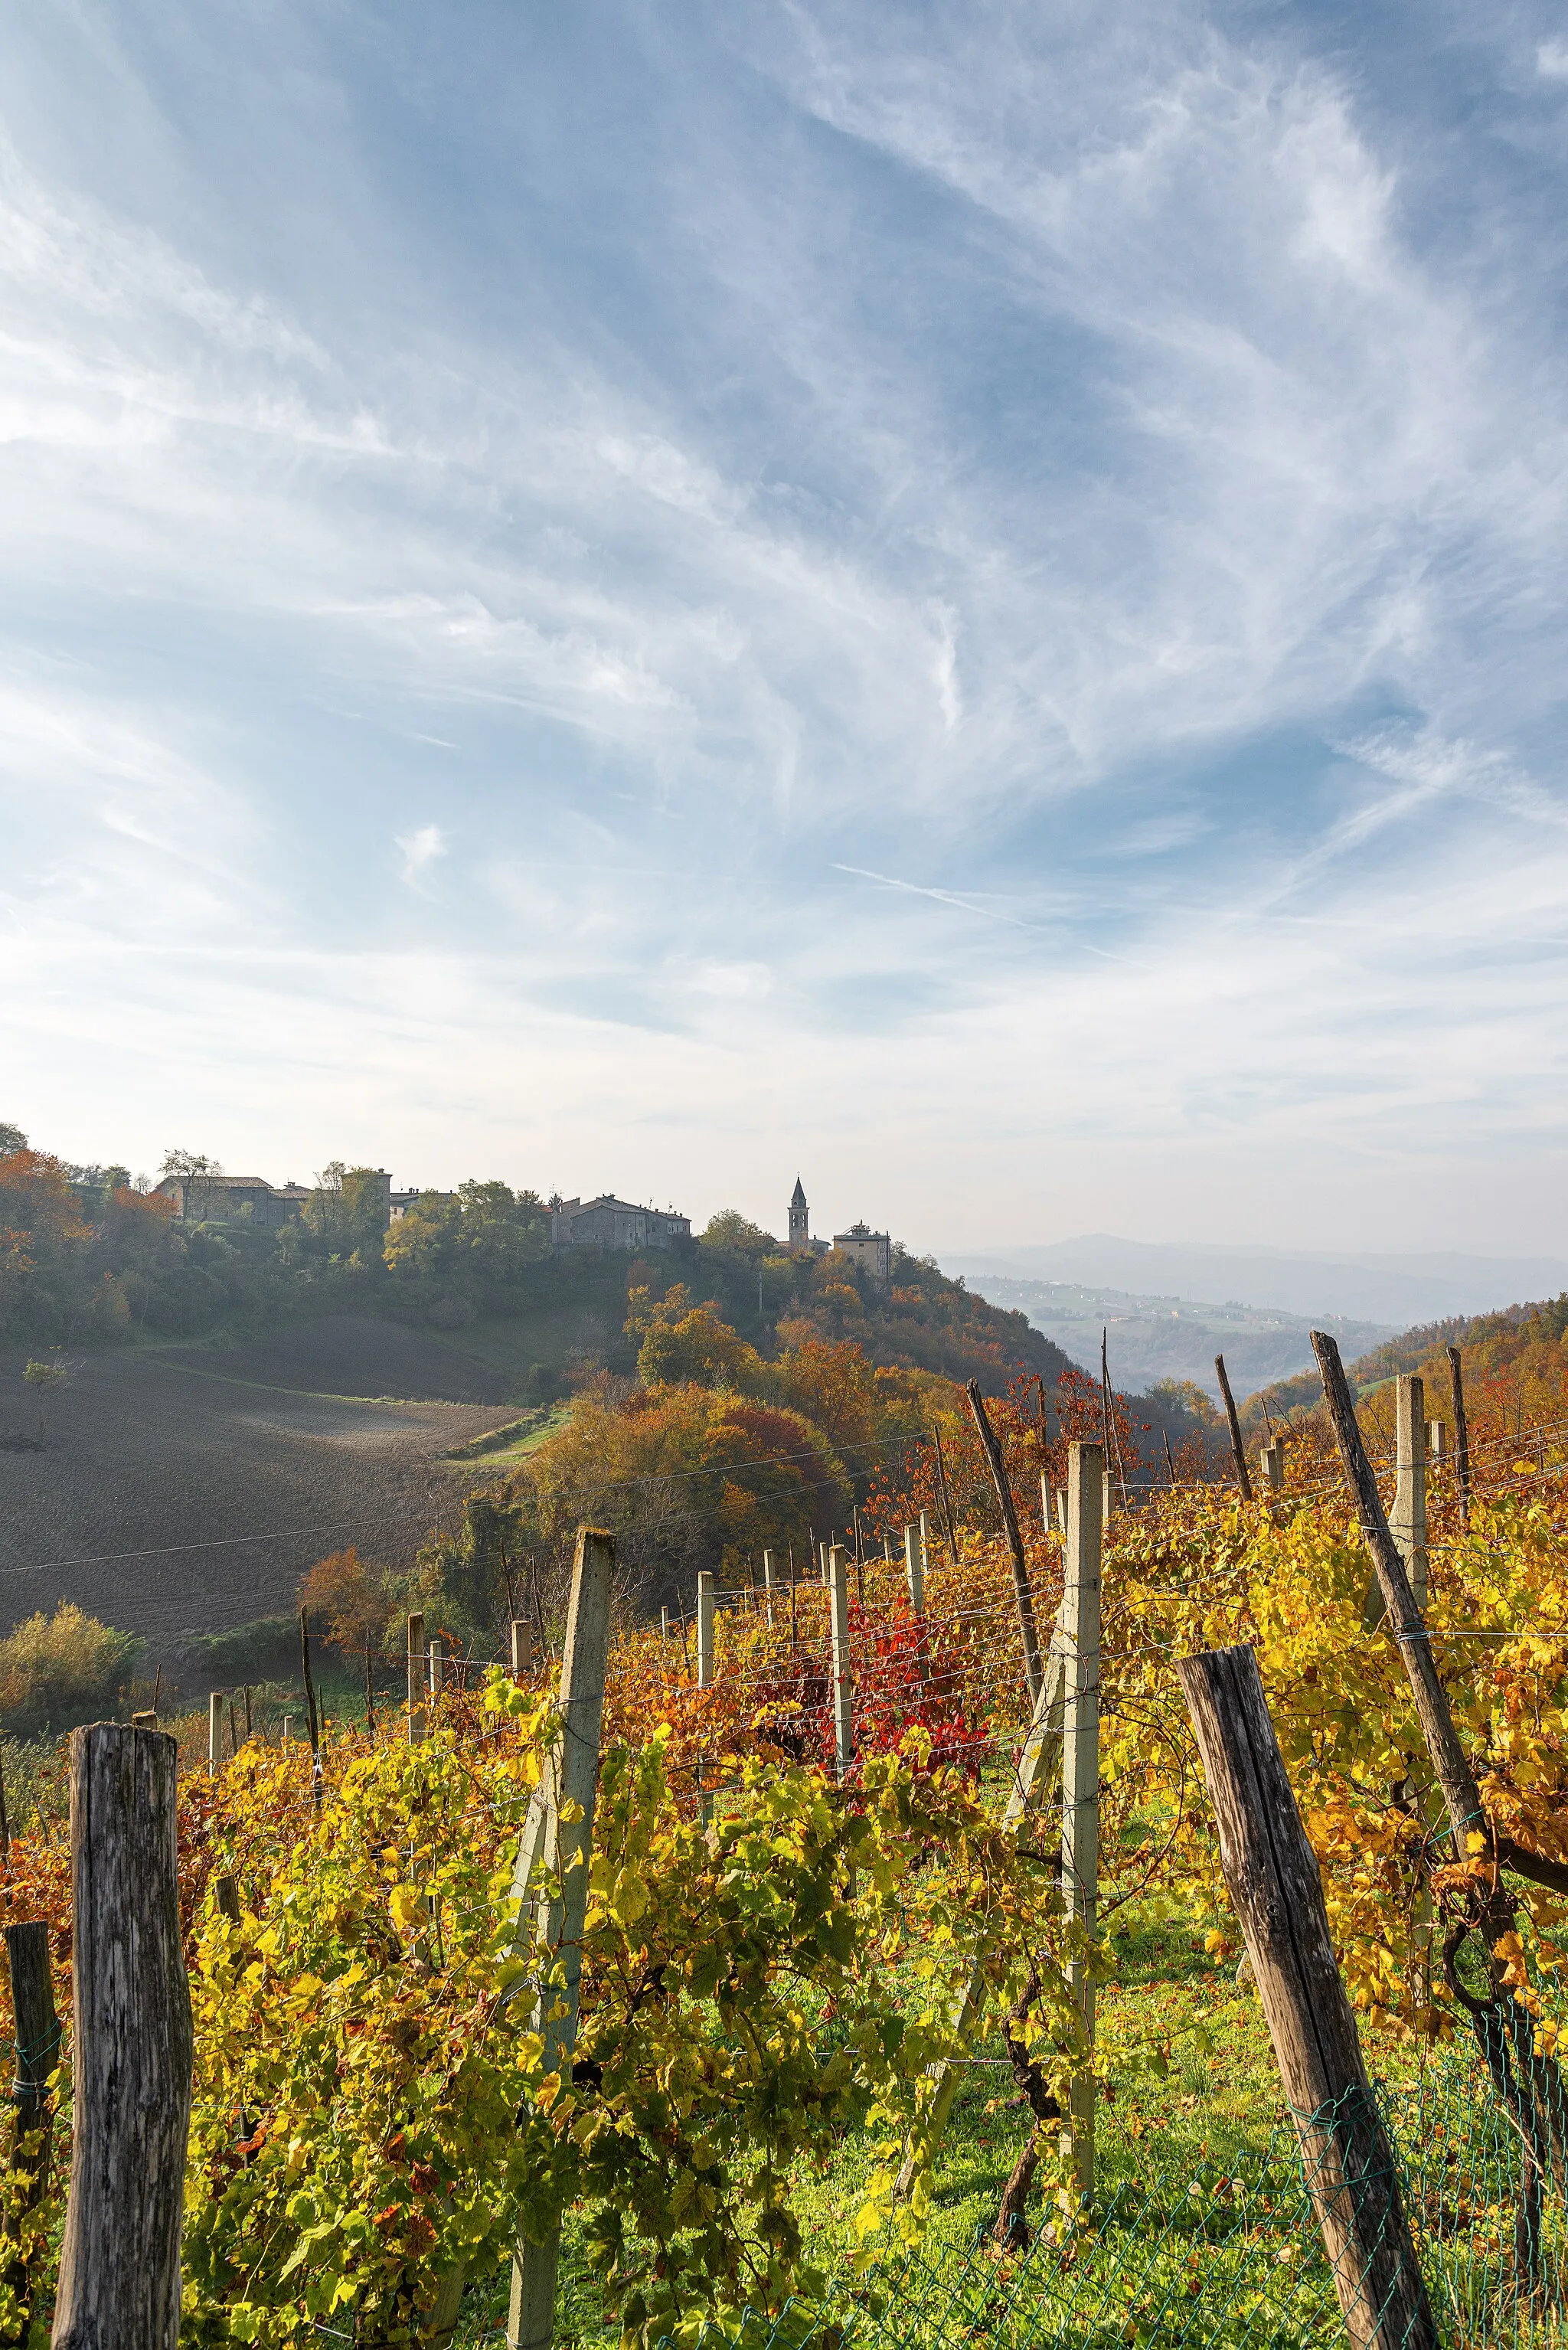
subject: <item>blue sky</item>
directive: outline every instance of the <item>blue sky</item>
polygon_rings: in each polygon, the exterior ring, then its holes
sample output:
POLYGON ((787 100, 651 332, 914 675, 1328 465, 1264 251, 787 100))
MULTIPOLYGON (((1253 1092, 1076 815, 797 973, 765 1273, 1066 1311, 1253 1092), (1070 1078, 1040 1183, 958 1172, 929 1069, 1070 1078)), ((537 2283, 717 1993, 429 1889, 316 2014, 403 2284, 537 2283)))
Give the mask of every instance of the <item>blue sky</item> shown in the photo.
POLYGON ((0 1111, 69 1157, 152 1164, 175 1141, 278 1180, 364 1157, 424 1183, 478 1173, 780 1218, 798 1168, 822 1230, 860 1213, 938 1250, 1080 1232, 1374 1248, 1559 1248, 1563 1235, 1568 823, 1563 708, 1568 8, 850 5, 171 5, 20 0, 0 95, 0 1111))

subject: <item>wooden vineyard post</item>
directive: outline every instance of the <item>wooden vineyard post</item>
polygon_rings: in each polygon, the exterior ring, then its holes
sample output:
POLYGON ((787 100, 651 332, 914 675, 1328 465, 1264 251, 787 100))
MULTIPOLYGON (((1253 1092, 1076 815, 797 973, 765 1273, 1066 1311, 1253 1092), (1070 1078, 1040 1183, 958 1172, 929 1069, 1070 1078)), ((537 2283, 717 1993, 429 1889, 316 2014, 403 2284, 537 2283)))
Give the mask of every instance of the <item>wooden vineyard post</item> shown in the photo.
POLYGON ((1470 1496, 1470 1462, 1460 1350, 1456 1344, 1446 1348, 1449 1364, 1456 1443, 1456 1467, 1459 1496, 1461 1518, 1468 1524, 1470 1496))
POLYGON ((426 1729, 424 1618, 421 1612, 407 1617, 407 1701, 409 1742, 415 1742, 423 1738, 426 1729))
POLYGON ((711 1571, 700 1571, 698 1577, 697 1605, 698 1686, 702 1691, 711 1688, 713 1676, 714 1607, 714 1579, 711 1571))
POLYGON ((1215 1812, 1222 1868, 1244 1935, 1352 2350, 1437 2350, 1438 2337, 1401 2197, 1394 2154, 1366 2075, 1355 2021, 1334 1958, 1318 1866, 1301 1823, 1265 1701, 1255 1651, 1240 1648, 1203 1653, 1177 1662, 1215 1812))
MULTIPOLYGON (((53 2116, 47 2095, 47 2081, 59 2061, 60 2029, 54 2002, 49 1956, 49 1928, 45 1920, 29 1920, 5 1927, 14 2019, 16 2060, 12 2093, 17 2124, 11 2156, 20 2209, 26 2212, 36 2205, 47 2173, 53 2116)), ((19 2254, 3 2274, 20 2302, 30 2300, 30 2282, 26 2260, 19 2254)))
POLYGON ((978 1380, 971 1379, 965 1388, 974 1422, 992 1472, 1010 1554, 1023 1648, 1025 1681, 1032 1709, 1038 1700, 1043 1684, 1043 1674, 1027 1563, 1002 1448, 992 1427, 978 1380))
POLYGON ((213 1690, 210 1693, 209 1707, 208 1773, 210 1777, 216 1777, 222 1760, 223 1692, 213 1690))
POLYGON ((833 1545, 828 1557, 833 1711, 836 1773, 841 1782, 848 1773, 853 1761, 854 1748, 852 1670, 849 1646, 846 1551, 842 1545, 833 1545))
POLYGON ((911 1612, 918 1617, 925 1612, 925 1590, 923 1544, 918 1543, 915 1527, 908 1526, 904 1533, 905 1566, 911 1612))
POLYGON ((513 1677, 523 1677, 531 1674, 535 1669, 534 1627, 531 1618, 513 1617, 510 1623, 510 1669, 513 1677))
POLYGON ((1216 1374, 1226 1412, 1234 1462, 1244 1502, 1250 1503, 1253 1497, 1238 1415, 1222 1354, 1215 1357, 1216 1374))
MULTIPOLYGON (((558 1700, 563 1734, 530 1804, 514 1867, 512 1891, 520 1903, 516 1947, 535 1950, 542 1963, 530 2027, 543 2034, 543 2071, 568 2073, 576 2037, 594 1809, 597 1794, 615 1552, 613 1534, 583 1527, 578 1532, 558 1700), (547 1900, 537 1899, 533 1879, 541 1863, 559 1882, 547 1900)), ((514 2253, 506 2336, 509 2350, 548 2350, 553 2339, 560 2241, 559 2220, 538 2245, 519 2237, 514 2253)), ((461 2270, 440 2298, 432 2329, 436 2340, 448 2339, 456 2323, 462 2282, 461 2270)))
MULTIPOLYGON (((1100 1613, 1105 1480, 1103 1447, 1075 1440, 1069 1447, 1068 1521, 1060 1634, 1064 1659, 1062 1734, 1062 1880, 1067 1917, 1092 1939, 1096 1924, 1098 1857, 1100 1613)), ((1063 2147, 1072 2162, 1079 2195, 1087 2203, 1094 2191, 1094 2086, 1092 2072, 1073 2080, 1063 2147)), ((1092 2046, 1095 2019, 1095 1986, 1085 1958, 1077 1955, 1068 1964, 1069 1981, 1076 1998, 1086 2043, 1092 2046)))
POLYGON ((192 2015, 181 1936, 176 1846, 177 1742, 168 1734, 103 1722, 74 1732, 70 1741, 70 1824, 72 1860, 74 2135, 69 2188, 52 2338, 53 2350, 175 2349, 181 2314, 180 2248, 192 2062, 192 2015))
POLYGON ((1455 1856, 1465 1854, 1469 1831, 1486 1832, 1488 1824, 1476 1779, 1466 1756, 1432 1657, 1430 1640, 1382 1508, 1376 1480, 1363 1443, 1336 1341, 1326 1333, 1309 1332, 1319 1363, 1330 1418, 1395 1639, 1398 1642, 1418 1721, 1448 1809, 1455 1856))
POLYGON ((959 1546, 947 1474, 942 1441, 939 1429, 932 1431, 939 1482, 939 1488, 951 1564, 956 1570, 960 1563, 959 1546))

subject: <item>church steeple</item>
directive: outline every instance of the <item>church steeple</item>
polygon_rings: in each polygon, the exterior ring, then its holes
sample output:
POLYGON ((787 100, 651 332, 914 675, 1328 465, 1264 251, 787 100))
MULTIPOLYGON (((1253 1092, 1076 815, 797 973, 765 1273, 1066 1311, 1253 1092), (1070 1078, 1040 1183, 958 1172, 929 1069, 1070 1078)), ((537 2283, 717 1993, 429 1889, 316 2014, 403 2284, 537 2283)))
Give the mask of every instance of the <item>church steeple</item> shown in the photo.
POLYGON ((809 1246, 809 1220, 807 1201, 801 1180, 798 1176, 789 1205, 788 1219, 789 1244, 792 1251, 804 1250, 809 1246))

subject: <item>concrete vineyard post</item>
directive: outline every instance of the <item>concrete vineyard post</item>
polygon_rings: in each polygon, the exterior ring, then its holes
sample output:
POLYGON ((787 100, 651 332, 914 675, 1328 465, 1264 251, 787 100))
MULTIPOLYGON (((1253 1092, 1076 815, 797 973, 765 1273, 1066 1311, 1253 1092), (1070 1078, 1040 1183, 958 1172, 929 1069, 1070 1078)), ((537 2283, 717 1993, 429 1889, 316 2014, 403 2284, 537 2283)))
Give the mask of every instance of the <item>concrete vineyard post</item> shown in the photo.
POLYGON ((1284 1464, 1282 1450, 1277 1443, 1272 1443, 1260 1450, 1259 1463, 1262 1482, 1269 1490, 1275 1492, 1282 1491, 1284 1481, 1284 1464))
POLYGON ((711 1689, 713 1675, 714 1607, 713 1576, 711 1571, 701 1571, 698 1576, 697 1608, 698 1667, 698 1688, 704 1690, 711 1689))
POLYGON ((1102 1473, 1101 1522, 1102 1529, 1109 1523, 1114 1508, 1113 1481, 1110 1473, 1107 1470, 1102 1473))
POLYGON ((1449 1456, 1448 1423, 1439 1418, 1428 1419, 1426 1425, 1427 1454, 1428 1462, 1446 1462, 1449 1456))
POLYGON ((1395 2158, 1366 2071, 1353 2012, 1337 1969, 1317 1863, 1302 1825, 1267 1707, 1255 1650, 1240 1647, 1180 1659, 1177 1664, 1214 1807, 1222 1869, 1241 1925, 1348 2335, 1353 2350, 1437 2350, 1438 2336, 1401 2198, 1395 2158))
POLYGON ((904 1536, 906 1575, 911 1611, 917 1616, 924 1615, 925 1602, 923 1545, 918 1544, 914 1527, 906 1527, 904 1536))
POLYGON ((776 1580, 774 1553, 770 1549, 763 1552, 763 1582, 767 1627, 770 1631, 774 1627, 774 1595, 776 1580))
POLYGON ((531 1674, 535 1668, 534 1628, 531 1618, 514 1618, 510 1622, 510 1669, 514 1678, 531 1674))
MULTIPOLYGON (((1099 1761, 1100 1612, 1103 1532, 1102 1503, 1106 1483, 1102 1446, 1076 1440, 1069 1446, 1069 1510, 1061 1623, 1064 1666, 1062 1738, 1063 1794, 1062 1847, 1063 1891, 1067 1916, 1091 1938, 1096 1930, 1097 1908, 1099 1761)), ((1073 2080, 1063 2144, 1071 2159, 1078 2191, 1086 2201, 1094 2190, 1094 2086, 1092 2074, 1073 2080)), ((1092 2044, 1095 2021, 1095 1985, 1083 1958, 1074 1958, 1068 1970, 1087 2041, 1092 2044)))
POLYGON ((668 1642, 670 1636, 670 1613, 668 1606, 661 1606, 661 1638, 668 1642))
MULTIPOLYGON (((1045 1659, 1044 1684, 1015 1769, 1014 1781, 1003 1814, 1002 1827, 1016 1834, 1047 1804, 1058 1786, 1062 1765, 1066 1650, 1064 1596, 1045 1659)), ((961 2076, 961 2067, 944 2063, 933 2068, 935 2090, 929 2129, 933 2143, 945 2127, 961 2076)), ((961 2042, 972 2031, 983 1988, 982 1971, 977 1963, 952 2012, 952 2030, 961 2042)), ((899 2196, 908 2195, 914 2178, 913 2156, 905 2162, 897 2184, 899 2196)), ((1098 1454, 1097 1445, 1085 1448, 1098 1454)))
POLYGON ((1390 1516, 1390 1530, 1400 1550, 1417 1605, 1426 1607, 1428 1575, 1424 1383, 1420 1376, 1400 1375, 1397 1382, 1397 1480, 1394 1507, 1390 1516))
POLYGON ((1047 1471, 1043 1470, 1040 1473, 1040 1497, 1043 1532, 1048 1538, 1054 1531, 1052 1493, 1047 1471))
MULTIPOLYGON (((1425 1607, 1428 1594, 1428 1545, 1424 1382, 1419 1376, 1399 1375, 1396 1382, 1396 1492, 1387 1517, 1388 1530, 1398 1550, 1417 1607, 1425 1607)), ((1386 1612, 1384 1599, 1375 1571, 1363 1615, 1369 1630, 1381 1622, 1386 1612)))
MULTIPOLYGON (((576 2036, 594 1811, 597 1795, 615 1553, 613 1534, 584 1527, 578 1533, 559 1692, 562 1737, 530 1804, 514 1873, 513 1893, 519 1901, 518 1947, 535 1947, 541 1962, 537 1997, 528 2023, 545 2038, 544 2070, 569 2073, 576 2036), (532 1879, 541 1862, 560 1881, 557 1897, 535 1905, 532 1879), (580 1812, 581 1817, 564 1819, 566 1811, 580 1812)), ((506 2334, 508 2350, 548 2350, 554 2335, 560 2239, 559 2221, 539 2245, 520 2237, 515 2249, 506 2334)), ((449 2338, 457 2318, 462 2279, 461 2272, 436 2309, 434 2334, 449 2338)))
POLYGON ((847 1775, 854 1755, 853 1688, 848 1625, 847 1559, 843 1545, 833 1545, 828 1557, 833 1710, 836 1773, 841 1781, 847 1775))
POLYGON ((922 1580, 922 1584, 929 1564, 929 1513, 921 1511, 919 1520, 919 1546, 922 1580))
POLYGON ((70 1740, 70 1804, 73 1923, 73 2041, 74 2126, 70 2180, 52 2337, 53 2350, 101 2350, 109 2344, 136 2345, 136 2350, 175 2350, 181 2314, 180 2249, 192 2064, 192 2022, 181 1934, 176 1846, 177 1741, 163 1733, 106 1722, 76 1731, 70 1740))
POLYGON ((217 1775, 222 1758, 223 1691, 213 1690, 210 1692, 209 1706, 208 1771, 210 1778, 217 1775))
POLYGON ((414 1742, 423 1738, 426 1727, 424 1617, 421 1613, 410 1615, 407 1619, 407 1700, 409 1742, 414 1742))

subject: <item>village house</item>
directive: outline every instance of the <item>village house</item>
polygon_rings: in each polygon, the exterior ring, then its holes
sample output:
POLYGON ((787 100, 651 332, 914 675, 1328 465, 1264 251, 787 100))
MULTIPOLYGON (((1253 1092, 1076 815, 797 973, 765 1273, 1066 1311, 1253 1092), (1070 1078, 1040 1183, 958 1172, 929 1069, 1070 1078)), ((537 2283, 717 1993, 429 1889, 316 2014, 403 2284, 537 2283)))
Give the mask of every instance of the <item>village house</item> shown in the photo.
POLYGON ((588 1244, 634 1251, 648 1247, 670 1247, 675 1241, 691 1238, 691 1219, 670 1209, 662 1211, 621 1201, 610 1194, 585 1201, 576 1198, 552 1203, 552 1235, 556 1249, 588 1244))

